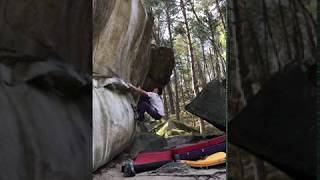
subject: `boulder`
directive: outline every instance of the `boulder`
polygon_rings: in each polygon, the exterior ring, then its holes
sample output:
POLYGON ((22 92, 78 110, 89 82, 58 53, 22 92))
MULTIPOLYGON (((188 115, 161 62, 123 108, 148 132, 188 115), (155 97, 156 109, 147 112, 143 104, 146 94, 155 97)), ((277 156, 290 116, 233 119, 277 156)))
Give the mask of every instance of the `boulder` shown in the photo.
POLYGON ((138 86, 143 84, 149 69, 150 61, 150 53, 152 24, 153 22, 151 16, 147 13, 142 0, 130 0, 126 1, 112 0, 93 0, 93 7, 94 10, 93 15, 94 24, 93 41, 93 71, 94 75, 93 100, 93 171, 107 163, 124 150, 129 145, 135 134, 135 125, 133 107, 136 102, 131 93, 125 91, 126 83, 129 82, 138 86))
POLYGON ((91 163, 92 130, 91 126, 92 112, 91 81, 86 77, 91 74, 91 55, 92 33, 91 19, 92 9, 90 1, 82 0, 67 0, 63 1, 41 0, 24 0, 10 1, 0 1, 0 108, 1 125, 0 136, 0 170, 1 168, 0 179, 21 180, 19 179, 48 180, 58 179, 65 180, 83 180, 91 178, 91 163))
POLYGON ((174 67, 175 62, 174 59, 174 54, 172 49, 171 48, 163 47, 153 47, 151 50, 151 61, 150 68, 148 72, 147 76, 144 82, 143 89, 150 91, 157 87, 162 87, 162 89, 165 85, 169 83, 171 74, 174 67))
POLYGON ((270 162, 277 167, 283 170, 296 179, 315 179, 316 175, 316 125, 315 121, 316 117, 316 103, 315 90, 316 84, 315 75, 316 65, 307 71, 303 70, 298 64, 291 64, 282 71, 277 73, 264 85, 262 90, 253 98, 249 101, 247 106, 234 118, 228 123, 228 137, 229 141, 270 162))
POLYGON ((186 106, 186 110, 195 115, 205 120, 215 126, 221 130, 225 131, 226 129, 226 109, 227 105, 226 96, 226 90, 225 86, 226 85, 221 82, 217 81, 212 81, 207 84, 201 92, 197 95, 195 99, 194 99, 186 106))
POLYGON ((1 51, 13 51, 17 54, 20 54, 44 58, 53 57, 61 61, 67 62, 80 71, 91 74, 92 68, 91 54, 92 42, 92 19, 91 21, 92 7, 91 2, 84 0, 67 0, 62 3, 60 1, 44 0, 40 1, 34 0, 19 0, 15 1, 0 1, 0 11, 2 12, 0 16, 0 43, 1 51))
POLYGON ((114 89, 111 90, 106 88, 109 84, 113 82, 112 78, 108 78, 102 85, 102 83, 98 84, 96 80, 94 80, 93 93, 93 159, 93 169, 95 170, 110 161, 114 157, 124 150, 133 139, 135 130, 134 114, 131 103, 132 103, 132 95, 129 93, 120 93, 114 89))
POLYGON ((94 34, 93 38, 94 42, 93 47, 93 73, 105 76, 111 77, 116 75, 124 80, 136 85, 142 85, 148 72, 150 62, 149 58, 150 56, 151 36, 153 21, 152 17, 148 13, 144 6, 142 0, 117 1, 115 0, 93 0, 94 10, 93 14, 94 18, 94 34))
POLYGON ((41 180, 45 179, 78 180, 83 180, 91 178, 91 157, 92 135, 91 120, 92 114, 90 81, 73 70, 73 68, 59 61, 41 59, 26 57, 16 57, 6 58, 0 56, 0 112, 2 124, 0 134, 0 167, 2 171, 0 174, 0 179, 10 179, 14 180, 25 179, 41 180))

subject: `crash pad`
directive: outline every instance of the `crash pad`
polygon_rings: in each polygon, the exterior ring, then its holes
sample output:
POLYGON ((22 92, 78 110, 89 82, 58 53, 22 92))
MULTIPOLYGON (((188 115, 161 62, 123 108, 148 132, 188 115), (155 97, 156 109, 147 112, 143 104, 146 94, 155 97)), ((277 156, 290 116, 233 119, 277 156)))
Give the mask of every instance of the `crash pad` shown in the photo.
POLYGON ((198 150, 209 146, 211 145, 215 145, 220 143, 225 142, 226 138, 226 137, 225 133, 224 135, 213 138, 209 140, 206 140, 200 141, 196 143, 190 144, 186 144, 178 146, 172 149, 172 151, 174 155, 177 154, 187 153, 194 150, 198 150))
POLYGON ((175 161, 176 160, 195 160, 200 159, 209 155, 213 154, 217 152, 224 151, 226 151, 226 143, 224 142, 221 143, 212 145, 209 145, 205 147, 200 149, 196 149, 188 152, 178 154, 174 154, 175 161))
POLYGON ((174 161, 172 155, 172 151, 170 150, 166 150, 162 151, 143 152, 137 155, 133 162, 127 163, 125 163, 122 167, 122 171, 126 177, 134 176, 135 174, 147 171, 154 170, 166 164, 174 161))
POLYGON ((194 161, 186 160, 181 161, 192 167, 196 167, 200 168, 213 166, 225 163, 226 161, 226 153, 224 152, 217 152, 217 153, 210 155, 204 159, 194 161))
POLYGON ((169 150, 165 151, 161 151, 149 152, 143 152, 138 155, 135 159, 134 161, 134 165, 142 165, 152 163, 163 161, 172 161, 172 152, 169 150))

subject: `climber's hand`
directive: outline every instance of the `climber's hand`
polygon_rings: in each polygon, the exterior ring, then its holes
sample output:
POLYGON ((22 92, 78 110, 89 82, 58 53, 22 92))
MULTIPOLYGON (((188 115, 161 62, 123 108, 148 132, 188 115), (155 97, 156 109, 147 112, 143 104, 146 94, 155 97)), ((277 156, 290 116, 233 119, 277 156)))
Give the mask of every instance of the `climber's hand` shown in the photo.
POLYGON ((128 85, 130 89, 134 89, 134 86, 130 83, 128 83, 128 85))

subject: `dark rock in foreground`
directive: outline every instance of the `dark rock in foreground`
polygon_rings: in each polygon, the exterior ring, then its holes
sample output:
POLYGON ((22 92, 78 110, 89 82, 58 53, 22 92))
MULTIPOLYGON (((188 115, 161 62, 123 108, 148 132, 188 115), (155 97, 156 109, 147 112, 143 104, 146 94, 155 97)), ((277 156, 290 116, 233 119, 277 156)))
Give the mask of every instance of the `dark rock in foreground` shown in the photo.
POLYGON ((205 87, 197 96, 191 103, 186 106, 186 110, 193 114, 194 114, 212 124, 221 130, 225 131, 226 127, 226 90, 225 86, 221 83, 217 81, 213 81, 209 83, 205 86, 205 87))
POLYGON ((283 71, 276 74, 269 81, 262 89, 252 100, 248 102, 248 106, 228 124, 228 132, 229 142, 233 143, 249 151, 270 162, 290 175, 299 179, 310 179, 316 176, 316 146, 315 142, 316 138, 316 103, 314 82, 312 82, 315 69, 310 69, 305 73, 300 66, 295 65, 291 65, 283 71))

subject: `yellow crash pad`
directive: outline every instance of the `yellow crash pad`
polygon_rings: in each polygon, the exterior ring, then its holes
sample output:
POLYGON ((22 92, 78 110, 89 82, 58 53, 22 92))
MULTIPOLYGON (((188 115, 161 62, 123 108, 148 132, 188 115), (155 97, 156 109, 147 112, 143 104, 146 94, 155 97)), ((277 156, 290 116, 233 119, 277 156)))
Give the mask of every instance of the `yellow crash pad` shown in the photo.
POLYGON ((222 164, 226 162, 226 153, 224 152, 220 152, 213 154, 204 159, 200 160, 193 161, 189 160, 185 160, 181 161, 188 165, 192 167, 205 167, 214 166, 220 164, 222 164))

